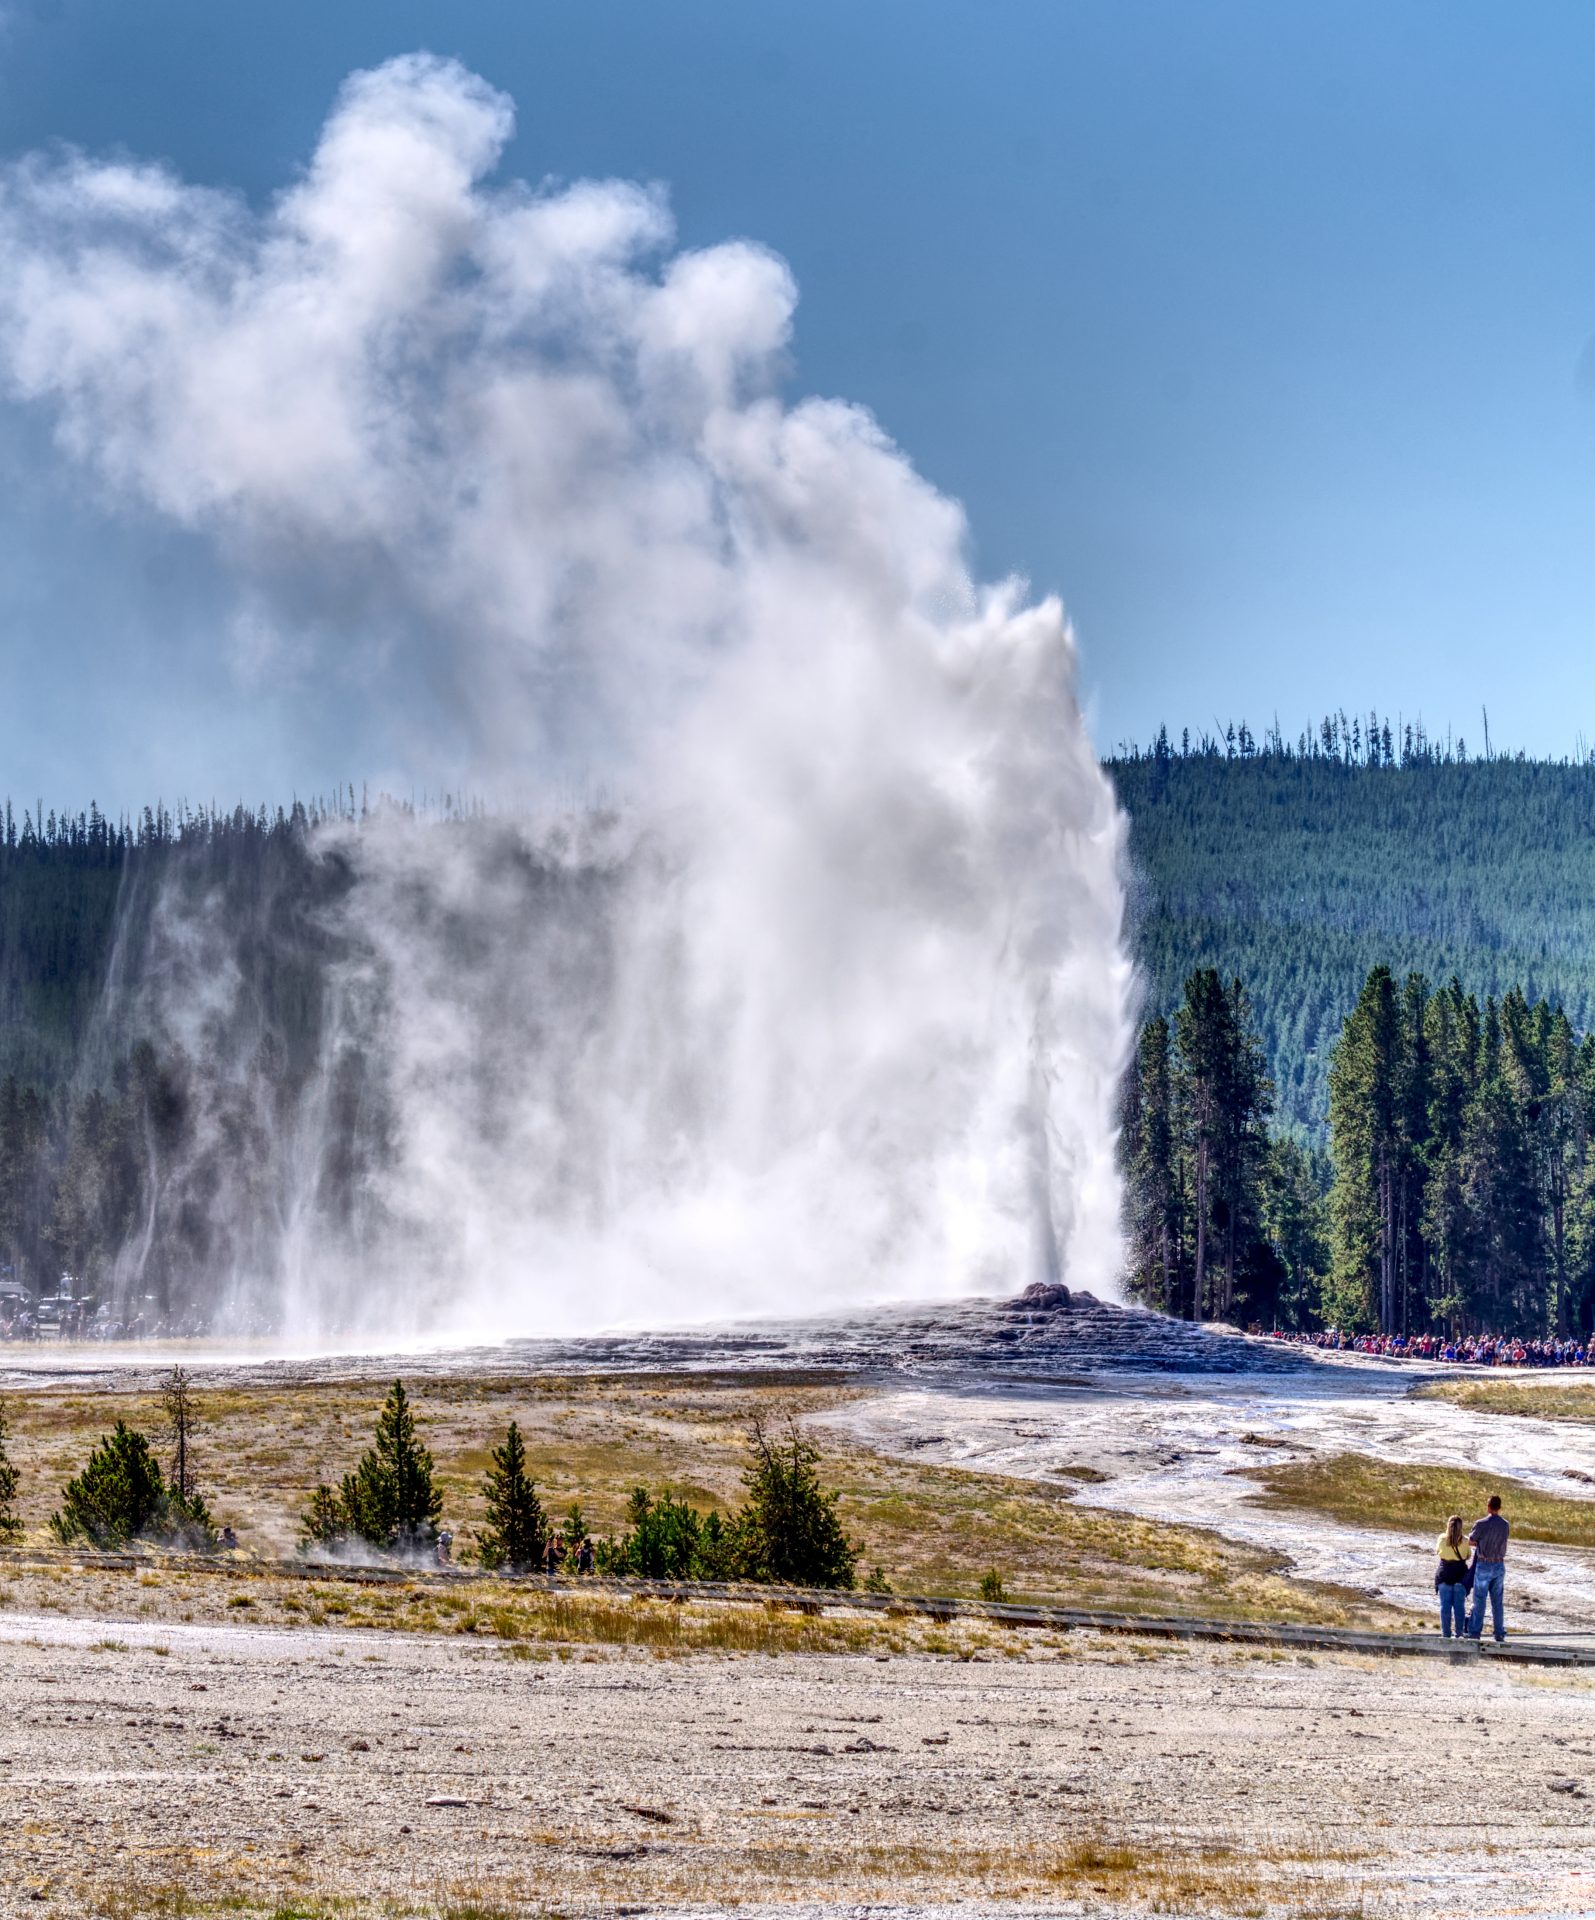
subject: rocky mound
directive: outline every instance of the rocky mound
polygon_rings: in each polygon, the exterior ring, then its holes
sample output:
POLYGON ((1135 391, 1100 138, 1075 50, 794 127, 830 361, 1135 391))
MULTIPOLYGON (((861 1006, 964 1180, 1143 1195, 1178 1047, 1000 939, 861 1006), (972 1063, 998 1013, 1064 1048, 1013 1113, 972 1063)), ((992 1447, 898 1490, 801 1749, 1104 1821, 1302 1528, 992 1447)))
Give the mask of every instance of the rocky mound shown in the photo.
POLYGON ((1306 1370, 1316 1363, 1301 1351, 1167 1318, 1154 1312, 1102 1302, 1088 1291, 1039 1282, 1015 1297, 883 1308, 856 1315, 811 1321, 740 1323, 719 1329, 657 1334, 626 1334, 572 1341, 528 1341, 511 1343, 542 1369, 830 1369, 865 1376, 987 1375, 1055 1379, 1114 1372, 1282 1373, 1306 1370))

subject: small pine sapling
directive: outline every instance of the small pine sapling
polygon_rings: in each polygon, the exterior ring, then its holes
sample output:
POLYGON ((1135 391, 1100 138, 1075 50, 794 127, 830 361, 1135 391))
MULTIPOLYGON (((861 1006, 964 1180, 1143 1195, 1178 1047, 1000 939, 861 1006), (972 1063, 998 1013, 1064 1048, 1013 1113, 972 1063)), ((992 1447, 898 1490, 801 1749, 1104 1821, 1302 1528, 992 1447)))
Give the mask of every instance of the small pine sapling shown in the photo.
POLYGON ((417 1436, 414 1417, 401 1381, 395 1380, 379 1417, 373 1446, 362 1458, 354 1472, 344 1477, 339 1496, 344 1529, 382 1551, 421 1552, 435 1543, 442 1506, 442 1492, 435 1486, 433 1457, 417 1436))
POLYGON ((304 1512, 301 1523, 300 1548, 302 1552, 318 1547, 331 1549, 345 1539, 348 1531, 343 1505, 337 1493, 327 1485, 321 1484, 316 1487, 304 1512))
POLYGON ((503 1445, 492 1450, 492 1466, 483 1486, 488 1522, 479 1535, 479 1557, 483 1567, 521 1574, 541 1567, 547 1544, 547 1522, 534 1482, 527 1471, 524 1443, 517 1422, 511 1421, 503 1445))

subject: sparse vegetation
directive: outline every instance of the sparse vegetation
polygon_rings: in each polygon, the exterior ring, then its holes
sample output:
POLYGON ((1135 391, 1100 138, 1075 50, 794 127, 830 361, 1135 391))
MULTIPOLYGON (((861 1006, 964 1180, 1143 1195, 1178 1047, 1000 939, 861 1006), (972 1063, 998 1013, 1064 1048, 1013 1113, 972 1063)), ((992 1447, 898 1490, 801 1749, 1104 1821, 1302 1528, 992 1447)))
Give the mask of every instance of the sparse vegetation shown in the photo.
MULTIPOLYGON (((983 1572, 998 1566, 1013 1597, 1125 1611, 1202 1613, 1226 1619, 1394 1626, 1405 1618, 1356 1592, 1290 1576, 1276 1555, 1195 1526, 1175 1527, 1083 1504, 1075 1497, 1088 1474, 1070 1467, 1048 1481, 1030 1481, 881 1453, 813 1419, 845 1404, 858 1390, 825 1372, 781 1380, 731 1371, 708 1376, 442 1377, 427 1381, 426 1438, 451 1522, 476 1532, 486 1522, 483 1488, 493 1449, 482 1437, 516 1418, 544 1510, 561 1511, 578 1495, 594 1538, 625 1529, 627 1500, 639 1481, 703 1511, 733 1512, 745 1493, 748 1419, 760 1409, 773 1421, 792 1413, 823 1456, 819 1471, 838 1495, 836 1515, 849 1536, 864 1539, 888 1589, 975 1597, 983 1572)), ((225 1504, 247 1552, 291 1552, 319 1463, 350 1457, 374 1410, 369 1382, 313 1379, 253 1379, 207 1386, 204 1396, 208 1493, 225 1504)), ((36 1539, 49 1520, 49 1492, 76 1469, 104 1423, 105 1397, 77 1383, 10 1399, 11 1453, 22 1473, 17 1509, 36 1539)), ((164 1619, 210 1604, 189 1576, 165 1573, 148 1595, 164 1619)), ((302 1582, 287 1580, 262 1600, 281 1625, 308 1620, 315 1605, 302 1582)), ((118 1611, 122 1576, 72 1576, 73 1606, 118 1611)), ((37 1606, 63 1587, 39 1574, 20 1574, 13 1607, 37 1606)), ((161 1411, 153 1396, 126 1402, 128 1424, 154 1427, 161 1411)))
POLYGON ((1042 1876, 1057 1891, 1104 1893, 1119 1902, 1156 1913, 1263 1913, 1280 1909, 1327 1917, 1348 1912, 1339 1902, 1329 1908, 1320 1901, 1326 1880, 1343 1888, 1342 1868, 1363 1856, 1358 1850, 1329 1843, 1259 1839, 1117 1837, 1091 1829, 1069 1842, 1042 1876), (1311 1899, 1310 1907, 1297 1906, 1304 1897, 1311 1899))

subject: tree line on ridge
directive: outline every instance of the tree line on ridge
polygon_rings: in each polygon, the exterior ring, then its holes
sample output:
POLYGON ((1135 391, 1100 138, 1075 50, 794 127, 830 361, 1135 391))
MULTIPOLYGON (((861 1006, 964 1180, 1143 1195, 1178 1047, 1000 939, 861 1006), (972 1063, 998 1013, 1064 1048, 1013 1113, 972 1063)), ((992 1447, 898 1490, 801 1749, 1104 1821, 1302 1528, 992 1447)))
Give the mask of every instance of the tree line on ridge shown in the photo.
POLYGON ((1276 725, 1253 732, 1244 721, 1117 750, 1105 764, 1129 820, 1130 932, 1150 1011, 1174 1018, 1188 975, 1204 966, 1246 982, 1274 1088, 1277 1120, 1322 1147, 1328 1140, 1330 1050, 1372 966, 1383 962, 1400 979, 1416 971, 1439 983, 1456 975, 1481 1000, 1520 988, 1529 999, 1559 1003, 1580 1032, 1595 1028, 1595 770, 1582 750, 1562 761, 1473 752, 1471 740, 1433 740, 1418 722, 1337 713, 1287 739, 1276 725))

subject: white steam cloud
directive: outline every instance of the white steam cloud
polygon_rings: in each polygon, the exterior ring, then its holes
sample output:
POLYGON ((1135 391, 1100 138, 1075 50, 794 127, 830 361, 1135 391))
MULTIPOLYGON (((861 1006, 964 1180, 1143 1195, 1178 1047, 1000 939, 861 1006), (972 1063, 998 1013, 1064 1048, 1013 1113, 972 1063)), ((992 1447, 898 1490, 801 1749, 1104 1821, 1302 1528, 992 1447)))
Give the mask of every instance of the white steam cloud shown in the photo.
MULTIPOLYGON (((486 185, 513 125, 510 102, 454 63, 413 55, 348 80, 305 175, 262 212, 152 166, 32 157, 0 178, 0 373, 15 396, 53 410, 60 445, 113 491, 214 538, 240 579, 239 658, 301 675, 307 699, 353 684, 414 726, 413 763, 464 755, 475 780, 525 793, 598 776, 627 796, 621 818, 453 829, 378 823, 328 836, 355 879, 331 912, 340 946, 319 1083, 325 1092, 350 1048, 378 1063, 395 1119, 385 1163, 368 1170, 383 1230, 362 1247, 316 1230, 315 1174, 338 1101, 309 1098, 285 1121, 268 1237, 235 1236, 228 1287, 266 1290, 300 1332, 366 1320, 378 1331, 544 1331, 1013 1289, 1044 1271, 1111 1287, 1119 1259, 1114 1093, 1127 1042, 1130 971, 1121 945, 1121 822, 1076 708, 1074 644, 1059 605, 969 578, 962 519, 857 407, 779 397, 796 290, 783 262, 746 242, 676 253, 663 196, 630 184, 486 185)), ((211 928, 169 927, 166 1029, 208 1017, 195 970, 226 998, 211 928)))

